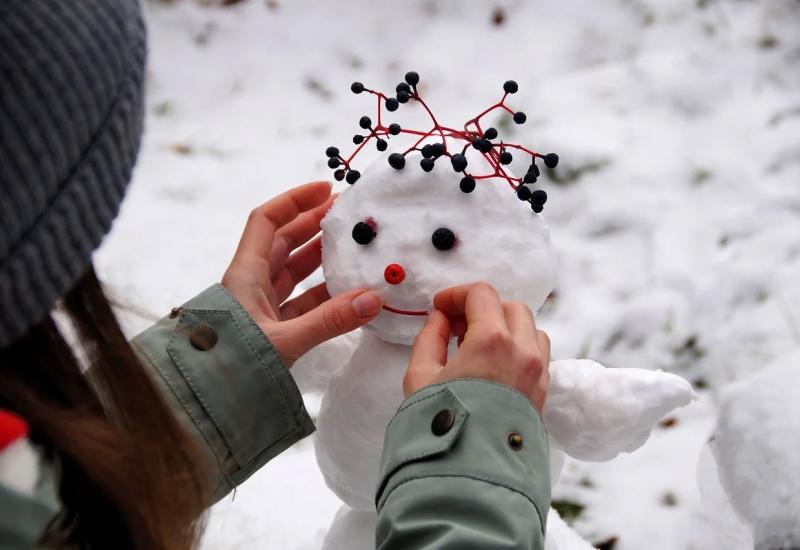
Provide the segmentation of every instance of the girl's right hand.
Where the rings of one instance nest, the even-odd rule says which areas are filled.
[[[451,288],[438,293],[434,299],[434,308],[415,341],[409,366],[403,384],[405,397],[428,385],[458,378],[480,378],[513,387],[528,397],[540,413],[544,407],[549,379],[550,342],[545,332],[537,330],[532,312],[528,306],[519,302],[501,302],[496,290],[485,282]],[[458,351],[451,358],[446,355],[451,336],[458,336],[460,344]]]

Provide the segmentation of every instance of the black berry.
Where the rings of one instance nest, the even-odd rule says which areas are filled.
[[[405,158],[402,154],[398,153],[391,153],[388,158],[388,162],[390,166],[398,170],[402,169],[405,165]]]
[[[518,90],[518,83],[512,80],[509,80],[504,83],[503,88],[506,93],[513,94],[517,92]]]
[[[492,144],[489,140],[481,138],[477,138],[473,143],[473,147],[479,151],[485,153],[489,152],[492,148]]]
[[[498,132],[496,128],[491,127],[487,129],[486,129],[484,133],[484,138],[490,140],[494,139],[498,136]]]
[[[530,167],[529,167],[527,172],[535,177],[537,177],[540,175],[540,171],[537,165],[532,163]]]
[[[388,147],[388,142],[383,139],[378,139],[376,143],[376,147],[378,151],[385,151]]]
[[[410,97],[409,93],[405,91],[400,91],[399,93],[398,91],[396,98],[398,102],[403,104],[409,101]]]
[[[360,94],[365,90],[364,85],[360,82],[353,82],[351,85],[351,91],[356,94]]]
[[[334,169],[339,167],[341,163],[341,162],[338,158],[332,157],[334,158],[329,158],[328,163],[327,163],[329,168]]]
[[[521,185],[517,187],[516,192],[517,196],[520,200],[525,201],[529,200],[531,196],[531,192],[529,188],[525,185]]]
[[[439,250],[444,251],[452,249],[456,242],[456,236],[449,228],[437,228],[432,235],[432,243],[435,248]]]
[[[362,116],[359,121],[359,126],[364,129],[370,129],[371,127],[371,119],[367,116]]]
[[[461,191],[465,193],[471,193],[476,188],[476,183],[474,178],[470,176],[466,176],[461,179],[460,186]]]
[[[399,103],[397,99],[393,98],[388,98],[385,103],[386,109],[389,111],[394,111],[398,109],[399,105]]]
[[[425,158],[421,160],[420,165],[422,169],[426,172],[429,172],[433,170],[434,166],[434,160],[431,158]]]
[[[425,144],[421,149],[421,153],[424,158],[429,158],[433,156],[433,150],[431,144]]]
[[[364,222],[359,222],[353,227],[352,234],[353,239],[360,245],[367,245],[375,238],[376,234],[372,226]]]
[[[354,144],[359,144],[363,142],[364,138],[362,135],[357,135],[354,135],[353,140],[352,140]]]
[[[411,88],[407,83],[403,82],[400,82],[396,87],[396,92],[398,93],[402,92],[411,93]]]
[[[510,164],[513,160],[513,157],[511,153],[507,151],[503,151],[500,155],[499,159],[500,163],[506,165]]]
[[[443,144],[439,142],[438,142],[431,145],[431,150],[434,157],[438,157],[445,153],[445,148]]]
[[[341,181],[343,180],[345,176],[345,172],[343,169],[339,169],[334,172],[334,177],[337,181]]]
[[[401,127],[400,125],[396,123],[392,123],[389,127],[389,133],[392,135],[398,135],[401,131]]]
[[[527,172],[523,179],[523,183],[530,184],[536,183],[537,180],[537,176],[529,172]]]
[[[346,174],[346,182],[352,185],[361,177],[361,173],[355,170],[351,170]]]
[[[412,71],[405,73],[405,80],[410,86],[414,86],[418,83],[420,78],[418,73],[413,71]]]
[[[340,152],[338,148],[331,146],[326,149],[326,156],[329,157],[338,157]]]
[[[543,206],[539,204],[532,203],[531,207],[532,209],[535,213],[539,213],[542,212],[543,208]]]
[[[559,158],[557,154],[553,153],[548,153],[544,158],[544,164],[549,168],[555,168],[559,162]]]
[[[514,113],[513,118],[514,122],[518,124],[523,124],[527,119],[527,115],[523,112],[519,111],[519,112]]]
[[[466,158],[463,154],[458,153],[451,156],[451,161],[453,168],[457,172],[461,172],[467,168],[468,162]]]
[[[545,190],[538,189],[532,193],[531,200],[532,204],[544,205],[547,200],[547,194]]]

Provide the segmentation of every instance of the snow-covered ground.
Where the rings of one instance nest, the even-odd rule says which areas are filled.
[[[734,549],[748,546],[715,485],[705,446],[716,420],[718,392],[727,384],[800,347],[800,33],[800,5],[797,1],[511,1],[411,0],[407,2],[284,0],[253,0],[226,7],[146,1],[151,41],[147,130],[138,169],[120,218],[98,256],[99,272],[131,310],[125,319],[132,333],[222,276],[249,211],[281,190],[309,180],[330,178],[323,152],[327,144],[347,148],[361,114],[372,114],[373,103],[348,91],[353,79],[391,90],[409,68],[421,73],[427,99],[442,119],[460,123],[497,98],[503,81],[513,77],[521,85],[511,104],[527,112],[529,123],[509,128],[519,142],[562,156],[558,170],[543,182],[551,198],[545,210],[560,255],[560,284],[538,319],[552,337],[555,357],[590,357],[610,366],[660,368],[686,376],[700,392],[701,400],[671,416],[640,451],[605,464],[570,463],[553,497],[586,539],[619,550]],[[311,441],[305,441],[275,460],[212,511],[205,548],[317,549],[339,504],[317,472]]]

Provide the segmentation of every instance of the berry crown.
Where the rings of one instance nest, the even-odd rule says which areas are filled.
[[[508,96],[518,91],[518,84],[512,80],[506,81],[503,86],[504,94],[500,100],[466,122],[461,130],[440,124],[418,91],[419,75],[413,71],[405,74],[404,81],[396,86],[394,98],[379,91],[367,88],[361,82],[354,82],[351,86],[351,91],[356,94],[369,93],[377,98],[377,120],[375,125],[369,116],[361,116],[359,126],[368,133],[354,135],[353,142],[358,147],[346,158],[342,156],[338,147],[327,147],[328,166],[335,170],[334,176],[337,181],[345,180],[352,185],[361,177],[360,172],[352,168],[352,162],[370,141],[374,141],[378,151],[385,151],[388,147],[387,139],[404,134],[414,136],[416,140],[405,151],[392,153],[388,158],[389,165],[396,170],[404,170],[408,153],[419,151],[423,157],[419,166],[426,172],[433,170],[436,161],[444,157],[448,158],[454,171],[461,174],[460,188],[463,193],[472,193],[478,181],[503,180],[513,189],[520,200],[530,203],[533,212],[540,213],[547,199],[547,193],[540,189],[531,189],[541,174],[536,159],[541,159],[546,167],[553,168],[557,165],[559,158],[555,153],[542,154],[515,143],[498,140],[498,130],[492,127],[482,128],[481,119],[498,109],[509,113],[516,124],[524,124],[527,118],[523,111],[514,111],[505,104]],[[383,108],[392,113],[408,101],[415,101],[423,107],[431,121],[432,127],[426,130],[407,128],[395,123],[384,125]],[[483,174],[471,173],[465,153],[470,146],[477,150],[490,166],[490,172]],[[530,157],[530,165],[524,177],[520,178],[513,177],[504,167],[513,161],[514,152]]]

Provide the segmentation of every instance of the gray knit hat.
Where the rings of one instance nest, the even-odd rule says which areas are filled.
[[[141,136],[143,115],[143,90],[146,38],[138,0],[0,0],[0,348],[9,344],[35,322],[39,321],[87,268],[93,252],[109,229],[130,178]]]

